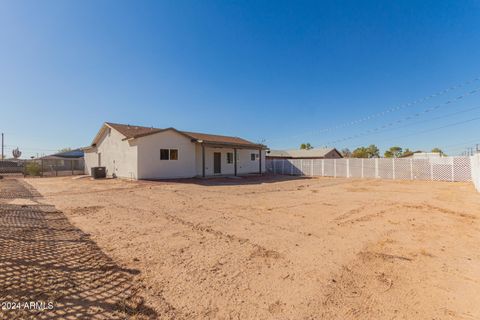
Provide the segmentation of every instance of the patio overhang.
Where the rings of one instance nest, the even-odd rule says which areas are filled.
[[[262,150],[267,150],[266,146],[262,144],[243,144],[227,142],[209,141],[197,139],[191,139],[192,142],[201,145],[202,151],[202,175],[203,179],[206,176],[205,171],[205,147],[216,148],[224,148],[233,149],[234,153],[233,159],[234,165],[234,175],[237,176],[237,150],[240,149],[259,150],[259,174],[263,173],[262,172]]]

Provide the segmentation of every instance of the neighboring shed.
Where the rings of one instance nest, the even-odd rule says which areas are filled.
[[[335,148],[315,148],[307,150],[305,149],[287,150],[271,150],[267,151],[267,156],[266,154],[267,159],[328,159],[343,158],[340,152]]]

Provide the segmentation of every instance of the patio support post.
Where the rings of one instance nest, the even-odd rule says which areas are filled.
[[[205,177],[205,146],[202,142],[202,177]]]
[[[234,164],[234,175],[237,176],[237,150],[238,149],[234,148],[234,160],[233,158]]]
[[[262,150],[260,147],[259,152],[259,173],[261,176],[262,172]]]

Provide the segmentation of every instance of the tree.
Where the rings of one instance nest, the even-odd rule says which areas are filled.
[[[392,146],[394,147],[390,147],[389,150],[385,151],[384,156],[387,158],[396,158],[401,157],[403,153],[403,149],[402,148],[397,146]]]
[[[378,158],[379,156],[379,150],[374,144],[371,145],[367,147],[361,147],[357,148],[353,151],[352,156],[355,158]]]
[[[377,146],[372,144],[368,148],[367,146],[368,157],[371,158],[376,158],[380,157],[380,151]]]
[[[447,155],[445,154],[444,153],[441,149],[436,147],[437,148],[434,148],[430,151],[433,153],[440,153],[440,155],[445,156]]]
[[[413,155],[415,153],[408,148],[406,148],[403,153],[402,156],[403,157],[409,157]]]
[[[304,150],[308,150],[313,149],[313,146],[309,143],[303,143],[300,145],[300,149]]]
[[[341,153],[344,158],[348,158],[352,157],[352,152],[347,148],[343,148],[341,151]]]

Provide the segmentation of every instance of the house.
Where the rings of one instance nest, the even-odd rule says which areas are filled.
[[[408,157],[410,157],[414,159],[425,159],[440,158],[444,156],[439,152],[424,152],[418,151],[413,153],[409,156],[405,156]]]
[[[58,176],[58,171],[68,171],[77,174],[79,170],[82,174],[85,170],[84,157],[84,151],[81,149],[73,149],[75,150],[70,150],[56,153],[51,155],[44,156],[36,159],[41,161],[42,165],[42,169],[46,172],[56,172]]]
[[[90,147],[84,149],[85,153],[85,165],[86,173],[90,174],[92,167],[101,166],[106,167],[107,176],[113,176],[132,179],[160,179],[201,177],[221,175],[241,175],[265,172],[265,154],[266,146],[254,143],[241,138],[228,136],[182,131],[172,128],[163,129],[150,127],[110,123],[106,122],[102,126],[93,141]]]
[[[344,158],[341,154],[337,149],[333,148],[315,148],[307,150],[305,149],[287,150],[271,150],[267,151],[266,159],[327,159]]]
[[[51,155],[44,156],[37,159],[46,160],[76,160],[80,162],[83,162],[84,156],[84,152],[83,150],[79,148],[79,149],[70,150],[56,153]]]

